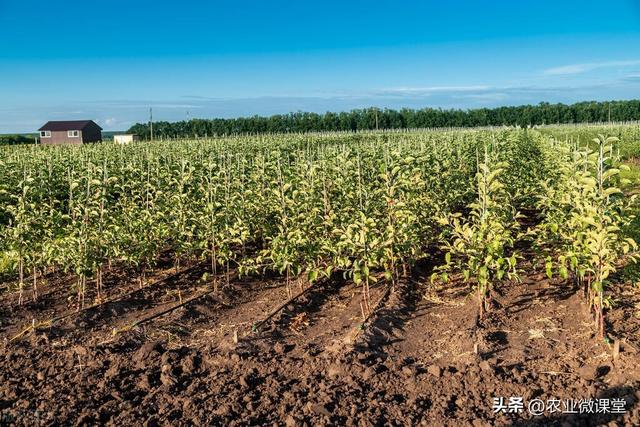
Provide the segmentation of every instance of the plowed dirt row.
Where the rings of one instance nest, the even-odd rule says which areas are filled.
[[[182,277],[178,283],[145,294],[146,302],[124,302],[127,311],[98,310],[96,318],[77,320],[61,327],[39,330],[11,344],[4,333],[0,355],[0,418],[6,423],[20,425],[133,424],[156,425],[421,425],[640,425],[640,356],[635,348],[640,328],[638,293],[625,286],[613,289],[622,302],[608,317],[608,331],[623,341],[619,355],[614,362],[610,346],[592,336],[593,327],[579,292],[566,284],[551,281],[532,273],[521,283],[505,283],[489,316],[476,323],[476,302],[468,296],[468,289],[462,285],[433,290],[424,273],[403,282],[384,300],[386,285],[380,283],[372,288],[372,301],[382,303],[362,329],[361,289],[348,281],[334,280],[316,284],[296,301],[288,305],[255,333],[251,327],[288,299],[282,280],[236,279],[215,298],[203,298],[142,325],[113,336],[110,330],[178,303],[173,293],[163,301],[168,289],[196,292],[208,284],[197,283],[198,275]],[[573,415],[561,414],[493,413],[493,398],[516,396],[528,400],[607,398],[625,399],[625,414]]]

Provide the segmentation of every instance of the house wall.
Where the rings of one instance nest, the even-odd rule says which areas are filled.
[[[69,138],[66,130],[64,131],[51,131],[51,137],[39,137],[40,143],[44,145],[74,144],[82,144],[83,140],[83,133],[84,132],[80,131],[80,136],[76,137]]]
[[[82,142],[85,143],[96,142],[100,142],[102,139],[101,131],[99,127],[93,123],[89,123],[82,131]]]
[[[121,144],[127,144],[132,142],[137,141],[137,135],[128,134],[126,135],[114,135],[114,142]]]

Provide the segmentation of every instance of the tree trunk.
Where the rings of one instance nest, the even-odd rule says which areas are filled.
[[[33,290],[32,288],[33,294],[33,301],[36,302],[38,297],[37,282],[37,271],[34,267],[33,269]]]
[[[20,259],[19,266],[19,292],[18,305],[22,305],[23,298],[24,278],[24,263],[22,259]]]

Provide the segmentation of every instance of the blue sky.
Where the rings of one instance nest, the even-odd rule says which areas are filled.
[[[120,130],[148,118],[148,107],[153,107],[156,120],[264,115],[294,111],[339,111],[369,106],[468,108],[529,103],[640,98],[640,0],[580,1],[402,1],[182,1],[116,0],[66,1],[0,0],[0,133],[32,131],[48,120],[91,118],[107,129]]]

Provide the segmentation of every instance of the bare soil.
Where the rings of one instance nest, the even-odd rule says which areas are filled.
[[[318,283],[256,330],[255,326],[289,298],[282,278],[263,279],[232,276],[231,284],[212,294],[212,283],[200,280],[205,267],[194,265],[177,274],[170,269],[156,271],[141,290],[130,272],[114,271],[105,275],[106,303],[78,312],[66,277],[53,278],[41,290],[40,301],[17,307],[14,292],[0,294],[0,424],[23,425],[309,425],[503,425],[640,425],[640,292],[625,284],[612,288],[617,306],[606,315],[611,339],[621,339],[620,354],[613,360],[611,345],[597,339],[580,292],[565,282],[551,281],[539,273],[528,272],[521,283],[506,282],[495,296],[493,310],[480,322],[476,322],[476,303],[463,283],[438,289],[428,285],[428,271],[419,269],[390,293],[380,282],[371,288],[371,301],[379,305],[363,326],[360,288],[338,277]],[[565,414],[493,413],[493,397],[515,397],[549,399],[625,398],[626,414]],[[35,323],[36,329],[10,341]],[[67,314],[64,318],[49,324],[45,320]],[[196,299],[172,311],[166,311],[192,298]]]

